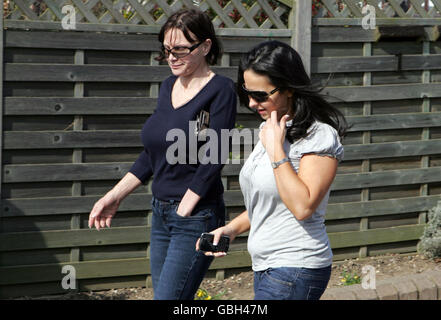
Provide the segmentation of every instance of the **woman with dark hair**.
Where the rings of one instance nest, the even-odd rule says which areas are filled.
[[[226,225],[213,231],[215,245],[222,235],[228,235],[231,241],[239,234],[249,230],[248,243],[254,274],[255,299],[319,299],[325,290],[331,274],[332,252],[324,223],[324,218],[330,192],[330,187],[337,170],[338,163],[343,157],[343,148],[339,140],[345,135],[347,124],[342,114],[334,107],[324,100],[312,85],[297,52],[286,44],[276,41],[268,41],[257,46],[242,59],[239,70],[238,87],[242,104],[257,112],[264,121],[260,126],[259,141],[241,170],[239,180],[247,210]],[[224,256],[223,252],[217,253],[207,252],[212,256]]]
[[[214,145],[221,146],[221,129],[230,129],[234,128],[237,100],[233,80],[212,72],[210,65],[215,64],[221,54],[220,45],[215,35],[214,27],[206,14],[196,9],[183,9],[171,16],[160,30],[159,39],[162,46],[158,60],[166,60],[173,74],[162,82],[157,102],[157,108],[144,124],[141,135],[144,149],[129,171],[118,184],[95,204],[89,216],[89,227],[94,226],[98,229],[109,225],[123,199],[140,185],[146,183],[153,174],[152,191],[152,219],[150,249],[150,264],[155,299],[193,299],[196,292],[213,258],[194,250],[194,244],[201,234],[225,224],[225,207],[223,199],[223,186],[220,174],[226,159],[221,158],[222,152],[212,152],[220,157],[211,156],[211,162],[200,156],[200,149],[205,145],[207,128],[214,130],[216,134],[208,137],[207,143],[212,139],[219,139]],[[184,133],[185,139],[182,146],[186,154],[178,154],[179,163],[174,154],[169,152],[173,145],[183,141],[171,141],[170,133],[177,131]],[[192,153],[192,141],[197,141],[196,151]],[[201,154],[209,155],[212,150]]]

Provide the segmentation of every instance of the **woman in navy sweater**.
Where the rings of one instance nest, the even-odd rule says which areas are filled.
[[[153,175],[152,190],[152,226],[150,246],[150,258],[152,279],[155,299],[193,299],[196,292],[213,258],[195,251],[195,243],[202,232],[208,232],[225,224],[225,207],[223,199],[223,186],[221,180],[221,170],[226,160],[222,155],[229,154],[221,151],[221,130],[234,128],[236,109],[236,96],[234,82],[230,79],[214,73],[210,68],[217,60],[221,54],[220,44],[216,38],[214,28],[208,16],[197,9],[183,9],[171,16],[159,32],[159,40],[162,46],[160,59],[167,60],[173,74],[162,82],[155,112],[147,120],[143,126],[141,136],[144,149],[129,171],[112,190],[95,203],[89,217],[89,227],[103,228],[109,226],[122,200],[140,185],[146,183]],[[211,142],[219,149],[200,153],[200,148]],[[207,126],[211,132],[208,138],[201,136]],[[179,143],[177,162],[175,150]],[[211,161],[207,161],[201,154],[210,157]],[[201,127],[205,120],[206,127]],[[183,135],[175,135],[176,131]]]

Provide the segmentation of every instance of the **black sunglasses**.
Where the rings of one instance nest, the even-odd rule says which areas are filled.
[[[271,91],[268,93],[264,91],[251,91],[246,88],[244,84],[242,84],[242,88],[247,95],[252,98],[257,102],[259,103],[267,101],[270,96],[276,92],[280,90],[280,88],[276,88]]]
[[[162,44],[161,49],[162,53],[168,58],[171,52],[172,55],[177,58],[182,58],[188,55],[200,45],[204,42],[200,42],[196,44],[190,47],[183,47],[179,46],[169,49],[165,48]]]

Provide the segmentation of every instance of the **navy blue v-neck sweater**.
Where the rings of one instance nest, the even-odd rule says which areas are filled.
[[[153,114],[149,117],[142,128],[141,135],[144,149],[129,171],[134,174],[144,185],[153,174],[152,190],[153,196],[161,200],[173,200],[180,201],[189,188],[201,197],[200,203],[204,203],[219,199],[224,190],[221,179],[221,171],[226,159],[220,158],[226,154],[221,151],[221,129],[231,130],[235,125],[236,105],[237,101],[234,82],[229,78],[216,74],[191,100],[176,109],[172,106],[171,97],[172,89],[177,77],[172,75],[162,82],[157,103],[157,107]],[[209,127],[217,132],[218,159],[215,163],[201,164],[199,160],[190,160],[190,138],[195,139],[195,132],[189,126],[189,121],[195,121],[202,109],[210,112]],[[179,129],[185,133],[186,145],[186,159],[185,163],[170,164],[166,157],[168,148],[178,140],[177,135],[173,141],[167,141],[167,133],[172,133]],[[206,141],[197,142],[197,150],[211,139],[210,135]]]

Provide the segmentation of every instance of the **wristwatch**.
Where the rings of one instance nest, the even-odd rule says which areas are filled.
[[[285,158],[281,160],[276,162],[272,162],[271,164],[273,169],[276,169],[278,167],[282,164],[289,161],[289,158]]]

